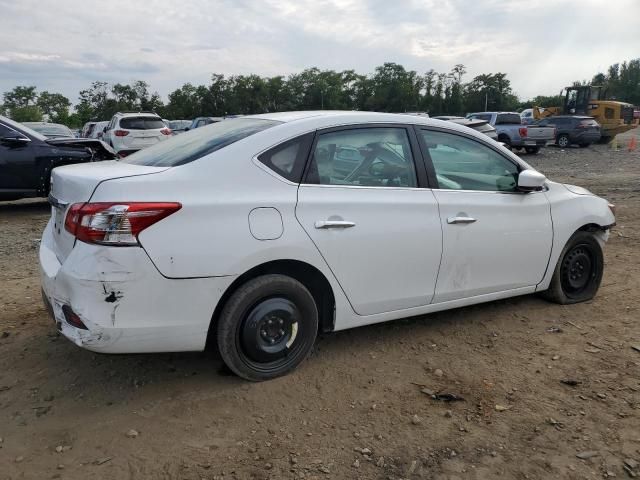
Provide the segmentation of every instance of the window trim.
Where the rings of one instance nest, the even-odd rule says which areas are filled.
[[[370,188],[391,190],[402,189],[412,190],[430,188],[425,164],[415,131],[412,124],[398,123],[357,123],[330,127],[319,129],[315,131],[314,137],[308,152],[300,185],[318,187],[355,188]],[[374,128],[393,128],[405,130],[408,140],[415,171],[417,185],[414,187],[406,187],[396,186],[392,187],[384,186],[344,185],[329,185],[313,183],[308,183],[307,180],[313,156],[319,137],[324,134],[349,130],[373,129]]]
[[[504,159],[516,166],[519,174],[525,169],[523,165],[505,155],[498,149],[498,145],[494,146],[464,133],[451,130],[445,128],[435,127],[424,125],[414,125],[415,131],[422,153],[422,157],[429,175],[430,184],[430,188],[434,190],[452,192],[463,192],[467,193],[474,192],[478,193],[505,194],[511,194],[540,193],[536,192],[512,191],[488,190],[442,189],[437,182],[436,172],[425,141],[421,134],[420,130],[438,132],[458,136],[477,143],[486,147],[492,150]]]
[[[19,135],[19,137],[23,138],[31,142],[33,139],[29,136],[22,132],[2,122],[0,122],[0,126],[1,125],[11,131],[14,132]]]

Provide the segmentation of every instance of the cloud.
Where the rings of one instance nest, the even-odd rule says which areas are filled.
[[[36,85],[40,90],[59,91],[72,99],[93,80],[127,83],[140,78],[164,95],[186,82],[207,84],[212,73],[234,74],[287,75],[315,65],[322,69],[352,69],[367,74],[386,61],[394,61],[422,73],[432,69],[447,73],[457,62],[467,65],[467,80],[480,73],[506,71],[514,89],[523,97],[554,93],[575,79],[587,79],[612,63],[637,56],[638,35],[636,22],[640,15],[640,2],[629,0],[610,2],[605,10],[597,0],[529,0],[522,2],[487,0],[472,2],[464,0],[269,0],[258,1],[244,0],[154,0],[147,2],[112,0],[95,8],[80,0],[65,0],[53,3],[34,0],[0,1],[0,93],[19,85]]]

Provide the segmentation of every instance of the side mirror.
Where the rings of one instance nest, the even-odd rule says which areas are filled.
[[[542,189],[547,179],[543,174],[534,170],[530,169],[526,169],[521,172],[518,176],[517,185],[519,191],[526,192],[537,191]]]
[[[183,130],[186,132],[190,130],[190,127],[187,127]]]
[[[24,145],[30,142],[30,139],[26,137],[20,136],[7,136],[3,137],[0,137],[0,143],[12,146],[17,146]]]

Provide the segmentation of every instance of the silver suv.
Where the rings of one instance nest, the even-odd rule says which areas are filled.
[[[165,125],[160,116],[152,112],[119,112],[114,115],[109,123],[104,129],[103,141],[111,145],[119,157],[124,157],[130,154],[168,139],[172,136],[172,131]]]

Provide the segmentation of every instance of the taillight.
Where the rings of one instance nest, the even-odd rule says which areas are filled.
[[[114,133],[115,136],[119,137],[123,137],[128,135],[129,133],[129,131],[125,130],[115,130]]]
[[[175,212],[181,208],[181,204],[172,202],[121,202],[119,203],[80,203],[74,204],[69,208],[65,221],[65,229],[79,240],[88,243],[118,246],[125,246],[138,245],[137,237],[143,230]]]
[[[519,133],[520,137],[527,137],[528,133],[528,128],[526,127],[520,127],[519,129]]]
[[[161,133],[164,135],[170,135],[172,134],[172,130],[168,128],[164,128],[160,130],[160,134]]]

